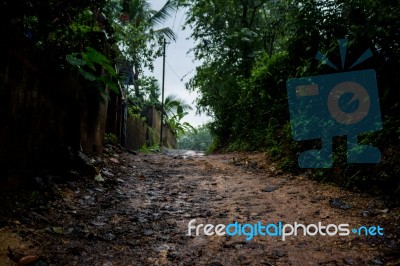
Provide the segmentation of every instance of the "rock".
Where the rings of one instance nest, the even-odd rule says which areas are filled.
[[[354,259],[350,258],[344,258],[343,261],[345,265],[354,265],[355,263]]]
[[[28,255],[23,257],[18,261],[18,265],[21,266],[27,265],[31,265],[38,261],[39,260],[39,256],[35,255]]]
[[[75,165],[78,169],[83,171],[86,174],[90,176],[94,176],[98,174],[98,169],[94,166],[92,162],[83,152],[79,151],[78,152],[77,154],[74,158]]]
[[[276,175],[282,175],[285,173],[281,170],[278,170],[276,173]]]
[[[387,214],[389,211],[389,209],[387,208],[385,209],[383,209],[379,211],[383,214]]]
[[[109,232],[105,234],[103,238],[109,241],[115,240],[116,238],[116,236],[111,232]]]
[[[145,229],[144,231],[144,235],[149,236],[153,235],[154,233],[154,231],[150,229]]]
[[[61,227],[52,227],[52,231],[57,234],[62,234],[60,235],[64,234],[64,229]]]
[[[213,262],[208,265],[210,266],[224,266],[222,263],[218,262]]]
[[[274,250],[272,253],[273,256],[277,258],[278,258],[286,256],[286,253],[282,250]]]
[[[367,211],[362,211],[362,215],[365,217],[373,217],[377,216],[377,213],[375,211],[371,210],[365,210]]]
[[[342,209],[349,209],[353,207],[351,204],[346,203],[341,200],[337,198],[332,198],[334,199],[330,199],[329,202],[332,207]]]
[[[383,258],[379,257],[377,257],[375,258],[370,261],[370,265],[384,265],[384,261]]]
[[[107,169],[102,169],[101,172],[103,175],[109,178],[116,176],[115,175]]]
[[[120,163],[118,159],[113,157],[109,159],[110,161],[116,164],[119,164]]]
[[[269,186],[271,187],[267,187],[261,190],[263,192],[272,192],[278,189],[280,187],[276,186]]]
[[[100,175],[102,174],[99,174],[95,176],[95,180],[98,182],[105,182],[105,179]]]

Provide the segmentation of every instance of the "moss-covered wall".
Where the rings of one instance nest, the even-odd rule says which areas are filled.
[[[130,117],[128,120],[127,132],[126,147],[132,150],[136,150],[140,149],[143,145],[152,146],[158,146],[160,141],[161,115],[153,106],[145,111],[146,123],[142,118],[138,117]],[[177,148],[177,143],[175,134],[171,130],[167,125],[163,125],[163,146],[170,148]]]

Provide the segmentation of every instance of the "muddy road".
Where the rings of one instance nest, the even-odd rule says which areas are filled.
[[[193,153],[184,154],[168,151],[163,154],[135,155],[111,149],[109,155],[96,162],[101,174],[91,178],[74,180],[62,183],[43,178],[38,181],[49,190],[44,196],[26,192],[25,196],[11,194],[3,195],[3,206],[0,234],[0,265],[16,265],[7,256],[9,246],[16,261],[27,254],[41,257],[32,265],[255,265],[400,265],[397,234],[400,209],[388,206],[382,200],[363,194],[345,191],[333,186],[312,181],[302,176],[292,176],[279,171],[260,154],[230,154],[203,156]],[[248,242],[245,236],[214,235],[205,237],[202,227],[199,236],[194,236],[196,229],[188,236],[188,222],[194,219],[192,226],[203,224],[257,224],[260,220],[263,224],[276,223],[289,224],[300,223],[306,226],[312,224],[349,224],[349,229],[376,226],[383,228],[383,236],[372,236],[358,235],[352,232],[347,236],[305,236],[301,233],[297,236],[287,236],[284,242],[280,236],[255,236]]]

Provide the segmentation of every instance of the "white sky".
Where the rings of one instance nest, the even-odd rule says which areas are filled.
[[[167,44],[166,55],[165,78],[165,95],[174,94],[188,103],[192,105],[194,110],[182,119],[183,122],[189,122],[191,125],[196,126],[203,124],[211,120],[211,118],[204,115],[196,115],[196,107],[194,101],[197,97],[197,93],[186,90],[185,85],[195,73],[195,68],[197,64],[194,61],[194,57],[193,53],[188,53],[189,49],[193,48],[195,44],[194,40],[189,37],[191,33],[190,28],[183,30],[181,30],[186,18],[185,10],[181,8],[170,18],[166,21],[163,27],[170,27],[177,35],[177,41]],[[153,75],[159,81],[160,87],[162,84],[162,57],[156,60],[154,64],[154,73],[148,72],[146,73]],[[165,4],[166,0],[148,0],[153,10],[158,10]]]

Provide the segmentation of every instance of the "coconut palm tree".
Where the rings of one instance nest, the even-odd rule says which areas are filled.
[[[178,98],[176,95],[172,94],[166,97],[164,103],[165,123],[169,125],[170,129],[174,131],[178,135],[184,134],[186,132],[191,130],[196,131],[194,127],[187,122],[180,121],[187,115],[189,110],[193,110],[192,106],[185,102],[185,100]]]
[[[132,0],[127,2],[128,10],[127,10],[129,22],[135,25],[135,27],[140,27],[142,23],[148,23],[148,27],[154,31],[158,35],[164,37],[171,40],[175,40],[176,36],[174,32],[168,27],[157,29],[156,28],[162,24],[162,23],[176,12],[178,1],[168,0],[163,7],[159,10],[153,10],[147,0]]]
[[[171,117],[175,115],[183,114],[190,110],[193,110],[193,107],[189,104],[185,102],[185,100],[179,98],[175,95],[174,94],[170,94],[165,98],[164,103],[164,111],[167,117]]]
[[[122,27],[125,27],[126,32],[124,34],[127,38],[125,45],[129,47],[128,52],[128,56],[133,66],[133,77],[135,92],[135,96],[139,97],[140,95],[138,80],[143,67],[142,65],[152,68],[152,59],[161,54],[161,41],[165,38],[169,40],[176,40],[176,35],[169,27],[159,28],[159,26],[169,17],[175,12],[178,6],[178,0],[168,0],[160,10],[153,10],[147,0],[123,0],[123,12],[121,18],[123,23]],[[149,46],[149,41],[152,40],[156,42]]]

